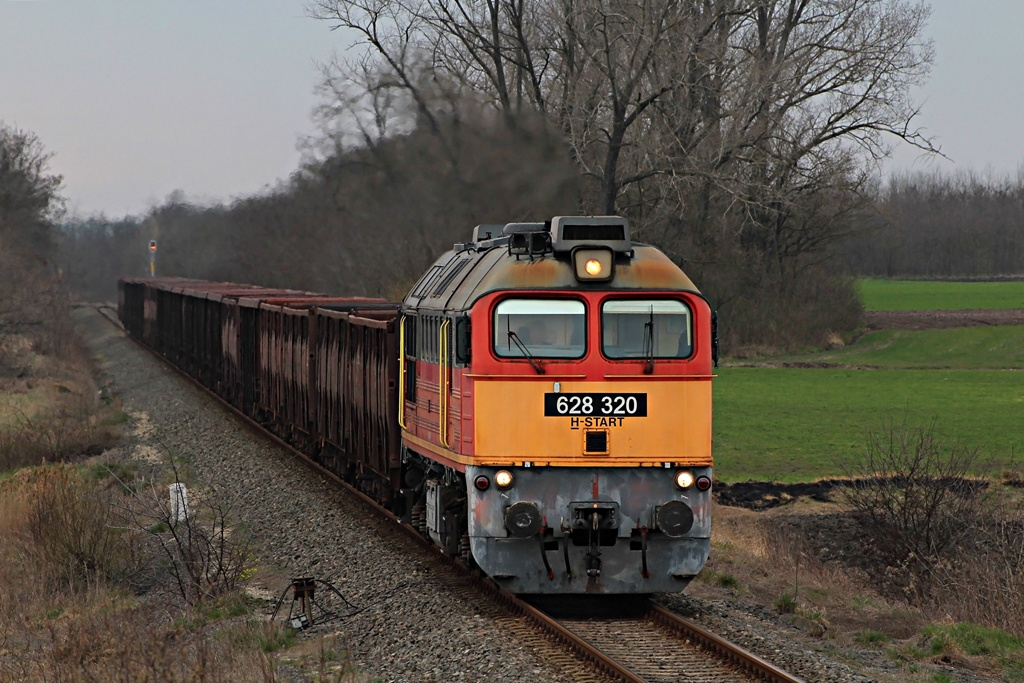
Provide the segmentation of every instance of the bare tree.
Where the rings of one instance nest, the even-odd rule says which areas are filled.
[[[898,141],[937,153],[933,142],[913,125],[918,111],[909,90],[927,77],[934,50],[922,34],[930,10],[925,3],[905,0],[545,0],[527,4],[517,0],[407,0],[397,3],[362,0],[315,0],[310,13],[360,36],[367,49],[357,63],[328,67],[327,83],[354,72],[344,93],[351,121],[357,104],[374,104],[372,121],[396,121],[395,103],[405,98],[416,115],[403,120],[424,124],[437,135],[447,129],[440,122],[459,117],[459,102],[470,100],[492,107],[511,126],[526,108],[545,116],[564,137],[583,178],[579,207],[585,213],[626,213],[640,236],[661,245],[675,258],[706,270],[714,299],[725,305],[752,299],[755,294],[770,289],[780,301],[818,275],[832,245],[861,229],[873,172]],[[847,325],[858,314],[855,304],[837,325]],[[397,99],[382,100],[381,91],[401,92]],[[835,282],[836,293],[849,285]]]
[[[64,299],[60,282],[47,266],[53,250],[53,221],[62,204],[59,192],[62,177],[47,173],[49,157],[38,138],[32,133],[0,124],[0,271],[4,272],[0,280],[0,354],[3,354],[3,341],[12,335],[30,333],[34,341],[52,340],[52,325],[59,317]]]
[[[52,220],[61,206],[59,192],[62,176],[49,174],[47,168],[51,155],[45,151],[41,142],[33,133],[4,125],[0,121],[0,236],[5,250],[12,251],[41,260],[48,258],[52,247]]]
[[[311,5],[313,15],[360,34],[398,87],[405,88],[436,131],[437,118],[414,73],[420,69],[487,97],[503,112],[519,111],[527,104],[551,118],[565,134],[585,175],[594,178],[600,189],[592,199],[594,211],[616,211],[621,190],[657,176],[716,179],[736,199],[775,211],[771,195],[805,191],[818,175],[833,182],[858,149],[874,160],[888,153],[886,134],[934,152],[932,143],[910,124],[918,111],[909,98],[909,87],[925,77],[932,55],[930,44],[920,38],[928,7],[896,0],[709,0],[687,3],[679,0],[551,0],[526,6],[515,0],[427,0],[391,3],[319,0]],[[619,163],[626,150],[634,154],[633,164]],[[766,199],[742,190],[744,186],[759,188]]]
[[[987,482],[974,476],[991,464],[982,458],[978,449],[957,443],[947,448],[935,437],[935,424],[924,427],[909,427],[905,415],[901,423],[890,419],[880,433],[869,434],[865,456],[862,460],[842,464],[852,483],[841,492],[874,541],[870,550],[879,559],[879,571],[887,574],[891,585],[901,588],[909,598],[919,602],[928,598],[937,587],[936,571],[960,552],[986,506],[981,503]]]
[[[183,483],[178,465],[170,457],[166,464],[173,477],[172,493],[152,482],[137,488],[134,495],[117,508],[116,513],[125,529],[148,540],[156,558],[162,558],[161,566],[186,604],[197,605],[235,590],[252,558],[252,542],[242,529],[233,523],[234,513],[230,502],[206,492],[191,491],[187,498],[175,488]],[[158,566],[154,563],[148,569],[155,572]],[[144,577],[150,579],[160,581],[160,577]]]

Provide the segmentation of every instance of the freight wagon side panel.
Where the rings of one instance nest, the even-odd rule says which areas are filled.
[[[242,382],[240,356],[240,318],[238,302],[234,299],[219,298],[221,310],[220,355],[221,376],[220,381],[220,393],[236,408],[241,408]]]
[[[396,480],[400,469],[399,432],[397,421],[397,307],[393,310],[353,313],[316,309],[317,329],[314,394],[316,403],[314,430],[327,442],[350,460],[383,477]]]
[[[145,309],[145,287],[142,283],[120,280],[118,284],[118,315],[126,331],[133,337],[142,339]]]
[[[276,332],[266,310],[259,308],[256,312],[256,324],[255,329],[257,337],[257,393],[255,406],[256,414],[262,419],[277,421],[277,404],[274,403],[277,388],[272,385],[278,373],[276,369],[280,362],[275,354],[277,349]]]
[[[256,418],[260,395],[260,363],[259,359],[260,339],[258,332],[258,301],[239,301],[238,309],[239,321],[239,369],[241,385],[240,389],[241,410],[251,417]]]
[[[263,305],[260,309],[261,333],[265,335],[265,346],[268,356],[264,365],[264,389],[263,400],[277,411],[277,421],[282,425],[308,434],[309,428],[306,418],[310,388],[309,375],[309,310]]]

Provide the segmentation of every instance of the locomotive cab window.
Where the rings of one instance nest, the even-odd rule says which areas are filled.
[[[522,358],[528,356],[538,358],[581,358],[586,350],[585,327],[586,316],[584,302],[576,300],[532,299],[503,299],[495,309],[493,327],[493,346],[495,354],[502,358]]]
[[[688,358],[692,352],[692,326],[690,310],[686,304],[678,300],[666,299],[648,299],[644,300],[618,300],[606,301],[602,307],[602,350],[605,356],[612,359],[641,358]]]

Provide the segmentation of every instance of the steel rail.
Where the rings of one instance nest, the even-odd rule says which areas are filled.
[[[700,643],[704,648],[717,654],[728,661],[766,681],[774,683],[804,683],[802,679],[795,677],[745,649],[688,621],[659,603],[652,601],[651,610],[648,616],[651,620],[684,634]]]
[[[459,558],[447,556],[413,526],[402,522],[399,517],[335,473],[271,431],[180,368],[154,349],[127,332],[116,317],[108,315],[99,304],[95,309],[124,333],[127,338],[146,350],[238,418],[254,433],[275,443],[316,473],[327,477],[339,485],[340,489],[368,512],[378,516],[419,545],[430,558],[461,576],[469,578],[482,592],[512,611],[526,618],[532,625],[569,648],[579,657],[610,677],[628,683],[647,683],[644,679],[563,625],[559,621],[497,585],[494,581],[477,570],[468,568]],[[658,603],[652,601],[652,609],[645,617],[698,641],[700,646],[761,680],[782,683],[805,683],[800,679],[792,676],[746,650],[685,620]]]

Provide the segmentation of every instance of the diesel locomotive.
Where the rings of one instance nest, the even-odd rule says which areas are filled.
[[[165,278],[123,278],[119,284],[119,314],[126,329],[239,408],[416,525],[446,553],[463,555],[508,591],[527,594],[671,592],[681,590],[704,566],[710,550],[712,465],[712,377],[718,356],[713,309],[688,277],[659,249],[632,241],[627,220],[612,216],[559,216],[547,222],[476,226],[471,241],[454,245],[423,274],[403,302],[330,297],[310,293]]]

